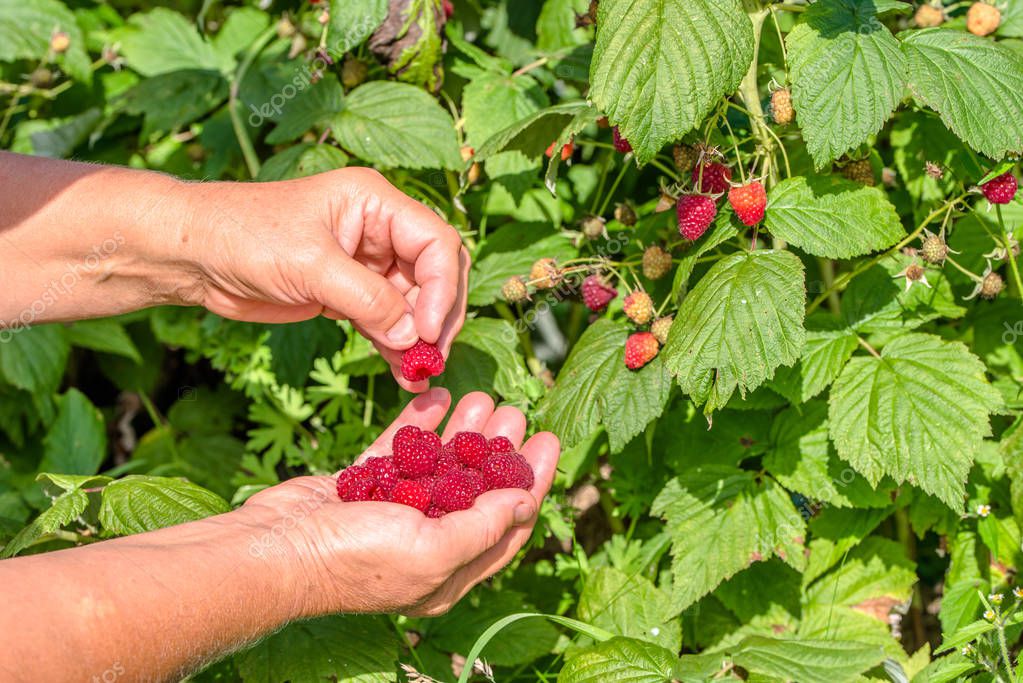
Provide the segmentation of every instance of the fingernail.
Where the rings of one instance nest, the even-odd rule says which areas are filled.
[[[387,333],[387,337],[389,341],[397,345],[410,345],[416,340],[416,332],[414,320],[412,314],[406,313],[402,317]]]
[[[521,503],[516,506],[513,515],[514,523],[517,525],[523,525],[530,521],[535,515],[533,506],[526,503]]]

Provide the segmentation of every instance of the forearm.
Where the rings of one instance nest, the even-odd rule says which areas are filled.
[[[0,232],[5,246],[2,270],[6,293],[0,302],[0,325],[15,327],[57,321],[111,315],[163,303],[189,303],[195,301],[200,280],[193,253],[197,250],[189,219],[194,211],[189,202],[186,184],[161,174],[120,168],[67,162],[0,152]]]
[[[0,562],[0,633],[4,633],[4,647],[0,649],[0,679],[36,681],[48,680],[87,681],[112,669],[124,680],[175,680],[216,657],[268,633],[302,612],[294,579],[279,557],[250,551],[254,540],[268,528],[251,526],[248,511],[240,510],[210,519],[78,548]]]

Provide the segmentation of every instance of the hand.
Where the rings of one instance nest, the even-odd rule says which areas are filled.
[[[469,258],[457,232],[430,209],[399,191],[377,172],[366,168],[348,168],[291,181],[253,184],[223,183],[184,185],[190,204],[197,207],[193,222],[198,238],[192,249],[199,266],[201,285],[195,288],[197,303],[225,317],[258,322],[293,322],[319,316],[348,320],[380,350],[401,386],[416,393],[428,389],[428,382],[405,381],[398,370],[401,353],[419,339],[438,344],[446,358],[452,341],[464,323]]]
[[[496,408],[488,396],[477,392],[461,399],[442,434],[445,441],[458,431],[479,431],[490,437],[502,434],[510,439],[534,468],[535,482],[532,490],[506,489],[483,493],[469,510],[451,513],[439,519],[427,518],[418,510],[386,502],[343,503],[336,497],[334,477],[300,477],[254,495],[242,509],[260,520],[279,520],[291,510],[309,510],[276,541],[285,548],[266,549],[267,555],[284,553],[297,574],[288,584],[308,588],[308,594],[301,597],[298,615],[305,617],[337,612],[397,612],[427,617],[445,612],[477,584],[496,573],[511,560],[531,535],[540,502],[551,487],[560,450],[557,438],[548,432],[535,435],[520,448],[527,427],[523,413],[512,407]],[[408,423],[434,431],[451,405],[447,390],[435,389],[414,399],[360,459],[389,454],[393,432]]]

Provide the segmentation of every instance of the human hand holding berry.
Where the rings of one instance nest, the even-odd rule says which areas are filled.
[[[401,353],[421,341],[438,347],[445,356],[464,319],[469,258],[456,231],[425,206],[400,192],[378,173],[367,168],[349,168],[291,181],[255,184],[208,184],[183,186],[197,207],[195,225],[201,282],[194,301],[228,318],[277,323],[307,319],[322,314],[333,319],[347,319],[378,348],[403,388],[418,392],[428,388],[427,375],[416,378],[401,371]]]
[[[299,598],[301,617],[334,612],[399,611],[407,614],[432,615],[446,611],[466,592],[509,562],[530,536],[540,502],[552,483],[559,452],[558,439],[548,432],[535,435],[520,447],[527,427],[523,413],[512,407],[495,408],[491,398],[480,392],[463,397],[451,415],[441,439],[448,444],[457,433],[481,433],[492,440],[490,451],[520,451],[534,472],[531,489],[505,488],[482,492],[464,508],[435,519],[423,511],[425,489],[408,478],[395,502],[370,500],[352,503],[339,500],[334,477],[300,477],[254,495],[241,510],[256,520],[274,520],[283,512],[316,500],[320,505],[283,537],[285,563],[293,569],[288,585],[308,587]],[[403,412],[357,462],[361,465],[387,468],[377,459],[391,454],[399,428],[419,427],[427,435],[441,423],[450,406],[450,396],[444,389],[434,389],[412,400]],[[506,477],[513,485],[512,463],[492,462],[493,477]],[[438,486],[447,477],[463,474],[461,470],[452,470],[441,476]],[[417,461],[412,456],[398,468]],[[467,447],[474,437],[463,437]]]

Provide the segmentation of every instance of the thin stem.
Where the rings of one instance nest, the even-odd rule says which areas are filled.
[[[1006,257],[1010,264],[1011,270],[1015,284],[1016,292],[1023,299],[1023,282],[1012,247],[1011,241],[1011,237],[1007,229],[1003,218],[1001,205],[996,205],[996,213],[999,225],[1001,229],[1006,251]]]
[[[259,173],[261,166],[259,158],[256,154],[250,137],[238,109],[238,96],[241,83],[255,59],[276,34],[276,27],[271,26],[255,40],[252,46],[244,59],[239,65],[231,81],[229,92],[229,103],[228,107],[233,128],[251,177],[255,178]]]
[[[983,278],[962,266],[950,256],[946,256],[945,261],[976,282],[982,282]]]
[[[506,303],[497,301],[494,305],[500,316],[512,325],[513,329],[516,329],[527,363],[527,367],[534,376],[538,376],[542,370],[540,363],[536,358],[528,328],[521,325],[519,320],[514,315]]]
[[[520,76],[532,70],[543,66],[548,63],[549,57],[545,56],[521,67],[512,73],[512,77]]]
[[[1005,634],[1004,622],[1000,617],[997,624],[997,636],[1002,657],[1009,677],[1009,681],[1016,681],[1016,676],[1011,662]]]
[[[806,312],[807,316],[817,309],[823,302],[827,300],[833,291],[840,292],[856,277],[874,266],[884,258],[900,250],[918,237],[932,221],[965,198],[967,194],[962,194],[952,200],[930,214],[918,225],[916,229],[900,242],[888,250],[869,260],[862,263],[853,270],[845,273],[836,278],[835,284],[817,297],[808,307]]]
[[[364,427],[369,427],[372,422],[374,406],[375,376],[371,374],[368,378],[367,383],[367,388],[363,418],[363,423]]]
[[[828,300],[829,310],[837,316],[840,312],[840,302],[838,292],[834,291],[835,275],[835,265],[834,261],[824,258],[819,258],[818,262],[826,289],[831,291]]]
[[[881,357],[877,350],[872,347],[868,342],[861,337],[857,337],[858,344],[866,350],[873,356],[878,359],[881,359]]]
[[[628,164],[624,162],[622,167],[615,179],[611,187],[605,195],[598,211],[596,215],[603,215],[623,178],[628,169]]]

